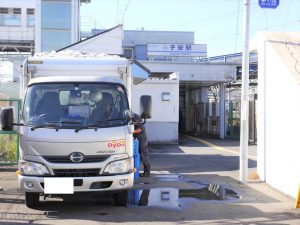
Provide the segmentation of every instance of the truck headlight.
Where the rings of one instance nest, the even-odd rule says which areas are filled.
[[[123,159],[111,162],[107,165],[103,173],[104,175],[113,174],[120,174],[129,173],[133,172],[133,157],[131,157],[129,158]]]
[[[42,175],[49,174],[49,170],[43,164],[35,162],[23,161],[21,161],[20,164],[20,171],[22,175]]]

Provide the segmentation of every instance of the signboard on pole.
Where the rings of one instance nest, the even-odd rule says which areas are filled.
[[[158,44],[148,44],[147,47],[147,52],[148,56],[174,56],[199,57],[206,57],[207,55],[207,45],[205,44],[160,44],[156,43]]]
[[[279,4],[279,0],[259,0],[259,4],[261,8],[273,8],[273,9],[277,8]]]

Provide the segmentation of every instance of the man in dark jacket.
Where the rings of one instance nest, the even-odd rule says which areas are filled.
[[[139,141],[139,151],[142,163],[143,163],[144,169],[144,173],[139,175],[142,177],[149,177],[150,175],[150,164],[148,148],[148,144],[147,137],[144,124],[142,119],[139,115],[135,114],[134,115],[133,122],[135,123],[134,138],[137,138]]]

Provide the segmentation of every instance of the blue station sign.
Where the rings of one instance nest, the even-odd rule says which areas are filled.
[[[277,8],[279,4],[279,0],[259,0],[258,2],[261,8],[273,8],[273,9]]]

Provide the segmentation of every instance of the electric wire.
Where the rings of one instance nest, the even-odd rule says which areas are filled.
[[[124,25],[125,14],[126,14],[128,8],[131,1],[132,0],[128,0],[127,4],[123,11],[123,15],[122,24]]]
[[[204,39],[199,39],[198,41],[199,43],[209,41],[215,40],[232,37],[236,35],[236,33],[232,34],[230,34],[217,36]],[[300,23],[300,20],[296,19],[298,20],[289,21],[288,23],[278,24],[273,26],[267,27],[270,29],[284,26],[293,24]],[[250,30],[250,33],[256,32],[261,30],[261,28],[256,28],[258,29],[254,29]],[[243,33],[239,32],[238,31],[238,35],[240,35]]]
[[[235,44],[234,53],[238,52],[237,51],[237,45],[238,31],[239,25],[238,27],[239,23],[239,19],[240,5],[240,0],[237,0],[237,7],[238,11],[237,9],[236,25],[236,30],[235,28],[236,32],[235,39]]]
[[[178,27],[185,26],[189,25],[202,23],[204,22],[208,22],[219,18],[231,16],[230,15],[240,14],[239,13],[240,10],[236,10],[238,11],[234,11],[227,13],[218,15],[210,17],[197,20],[192,21],[179,24],[167,26],[163,27],[163,29],[173,28]],[[254,9],[257,7],[254,5],[250,5],[250,9]],[[255,11],[258,9],[254,10]]]
[[[267,9],[264,9],[265,21],[265,30],[268,30],[268,19],[267,16],[268,18],[267,13]]]
[[[288,9],[286,15],[284,22],[285,25],[287,22],[288,17],[290,12],[291,6],[293,2],[293,0],[290,0],[289,3]],[[286,27],[284,27],[284,30],[286,30]]]
[[[124,10],[124,14],[125,14],[131,1],[132,0],[128,0],[128,2]]]
[[[117,23],[120,23],[120,19],[119,10],[119,0],[116,0],[117,7],[116,8],[116,14],[117,12],[116,19]]]

